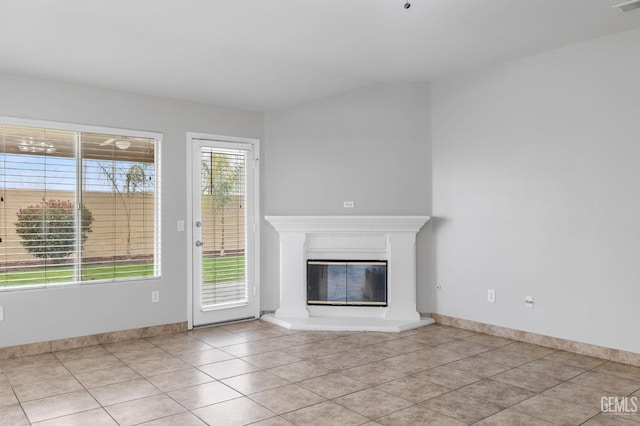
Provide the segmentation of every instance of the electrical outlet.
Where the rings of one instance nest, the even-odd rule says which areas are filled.
[[[4,321],[4,307],[2,306],[0,306],[0,321]]]
[[[534,300],[533,296],[525,296],[525,307],[528,308],[533,309],[534,305]]]
[[[179,232],[183,232],[185,229],[185,221],[183,220],[178,220],[177,223],[177,231]]]
[[[157,291],[152,291],[152,303],[158,303],[159,301],[159,291],[155,290]]]
[[[487,301],[491,303],[495,303],[496,301],[496,295],[495,290],[489,288],[487,296]]]
[[[354,208],[355,206],[355,205],[354,201],[344,201],[344,205],[343,203],[344,208]]]

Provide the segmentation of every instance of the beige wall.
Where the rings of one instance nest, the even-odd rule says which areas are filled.
[[[144,193],[132,194],[129,199],[126,195],[109,192],[85,192],[83,196],[83,204],[93,214],[92,232],[88,233],[84,253],[86,258],[152,256],[154,251],[154,194]],[[73,201],[74,193],[67,191],[22,190],[4,190],[0,225],[0,235],[2,239],[0,254],[8,264],[37,260],[34,256],[26,252],[21,243],[21,238],[15,233],[18,209],[39,203],[43,200],[54,200]],[[234,229],[243,229],[244,212],[243,199],[239,197],[228,205],[224,220],[224,248],[227,253],[242,250],[244,243],[244,231],[239,234]],[[205,252],[219,252],[222,248],[222,216],[210,221],[205,218],[215,218],[215,213],[211,197],[203,195],[202,201],[204,229],[203,237]],[[130,244],[126,243],[130,230]],[[240,216],[235,212],[240,207]],[[127,219],[127,209],[131,213]]]

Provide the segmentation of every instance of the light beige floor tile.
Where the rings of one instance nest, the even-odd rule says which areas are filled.
[[[623,416],[602,413],[582,424],[585,426],[637,426],[638,423],[630,419]]]
[[[418,351],[394,356],[372,364],[373,365],[377,365],[378,369],[391,369],[406,375],[412,374],[432,368],[440,364],[435,355],[430,351],[422,350]]]
[[[459,389],[459,392],[487,401],[497,404],[503,407],[508,407],[524,400],[536,394],[535,393],[519,387],[514,386],[504,383],[488,379],[484,379]]]
[[[340,352],[311,359],[313,363],[329,371],[335,372],[366,364],[371,361],[349,352]]]
[[[575,403],[590,408],[601,408],[601,398],[609,395],[607,391],[602,390],[581,385],[569,382],[564,382],[540,394],[548,397]]]
[[[103,406],[108,406],[158,394],[162,392],[145,379],[136,379],[131,381],[122,382],[101,387],[90,389],[89,391],[98,402]]]
[[[190,368],[192,366],[181,359],[168,355],[166,356],[148,359],[141,361],[134,361],[127,363],[130,367],[144,377],[151,376],[182,369]]]
[[[78,348],[74,349],[70,349],[62,351],[53,352],[53,355],[60,361],[64,362],[87,358],[93,358],[110,354],[102,346],[96,345],[92,346]]]
[[[173,356],[162,349],[152,345],[149,349],[143,348],[138,348],[127,350],[123,350],[119,352],[115,352],[112,354],[125,363],[130,364],[134,362],[139,363],[143,363],[155,359],[162,358],[166,359]]]
[[[13,369],[8,369],[4,370],[7,377],[12,385],[26,384],[27,383],[59,378],[71,377],[70,373],[57,359],[55,362],[30,366],[26,366]]]
[[[369,386],[340,373],[335,373],[327,375],[302,381],[297,384],[328,399],[332,399],[365,389]]]
[[[376,388],[414,403],[419,403],[435,397],[450,391],[451,390],[443,386],[437,385],[425,380],[415,377],[407,376],[377,386]]]
[[[558,424],[568,425],[569,424],[579,424],[586,421],[600,412],[600,409],[589,408],[569,402],[541,395],[537,395],[531,398],[513,406],[512,408],[517,411]]]
[[[475,424],[479,426],[551,426],[552,424],[542,419],[534,417],[510,409],[506,409]]]
[[[457,340],[451,342],[445,343],[438,346],[438,348],[460,353],[469,356],[476,355],[480,353],[488,351],[494,349],[493,347],[470,341],[466,340]]]
[[[228,426],[243,425],[259,421],[273,417],[275,414],[257,403],[246,397],[242,397],[231,400],[211,405],[195,410],[194,413],[208,424],[218,426]]]
[[[193,366],[200,366],[217,362],[229,360],[234,358],[234,356],[228,353],[216,348],[209,349],[195,352],[182,353],[177,356],[181,359]]]
[[[389,367],[382,368],[378,363],[371,363],[348,369],[342,371],[341,374],[346,375],[360,382],[373,386],[405,376],[405,372]]]
[[[490,359],[487,359],[477,356],[466,358],[448,364],[448,366],[474,375],[483,378],[493,376],[509,370],[511,367],[506,366]]]
[[[186,412],[177,414],[143,423],[140,425],[147,426],[204,426],[207,424],[201,420],[196,416],[190,412]]]
[[[152,351],[158,349],[151,343],[143,339],[137,339],[135,340],[130,340],[107,344],[103,344],[102,347],[109,352],[120,355],[131,352],[139,353],[143,353],[146,351]]]
[[[507,350],[503,347],[479,354],[477,358],[483,359],[510,367],[517,367],[538,359],[538,357],[527,354],[520,353]]]
[[[625,378],[609,374],[606,374],[593,371],[589,371],[581,375],[575,377],[570,380],[571,382],[598,389],[601,389],[611,394],[611,396],[620,395],[627,395],[640,389],[640,382]]]
[[[243,394],[247,395],[282,386],[289,384],[288,381],[280,377],[265,371],[259,371],[221,380],[222,382]]]
[[[457,391],[454,391],[431,399],[421,404],[425,407],[465,423],[473,423],[490,416],[502,410],[503,407],[496,404],[478,399],[469,395],[464,394]]]
[[[431,346],[437,346],[445,343],[454,341],[455,339],[449,336],[429,333],[419,333],[409,337],[410,340]]]
[[[562,351],[559,351],[546,356],[545,355],[544,359],[569,365],[576,367],[583,368],[588,370],[593,368],[605,362],[605,360],[584,355]]]
[[[125,366],[117,367],[76,374],[75,377],[80,383],[88,389],[132,380],[140,378],[142,377],[126,365]]]
[[[456,389],[481,380],[481,378],[465,371],[458,370],[447,365],[436,367],[413,375],[414,376],[442,386],[444,386],[450,389]]]
[[[456,339],[463,339],[467,337],[472,336],[479,333],[473,331],[460,328],[445,326],[440,326],[436,328],[432,332],[452,337]],[[429,325],[428,327],[426,332],[429,332]]]
[[[99,408],[99,405],[93,397],[86,391],[78,391],[61,395],[25,402],[22,406],[27,416],[31,422],[36,422],[89,410]]]
[[[447,350],[440,348],[432,348],[424,351],[420,351],[420,354],[424,356],[429,362],[432,366],[436,366],[450,363],[455,361],[460,360],[467,356],[456,352]]]
[[[198,367],[202,371],[212,377],[219,380],[241,375],[260,370],[259,368],[253,365],[239,359],[232,359],[232,360],[217,362]]]
[[[417,426],[415,425],[427,426],[431,425],[436,426],[461,426],[466,424],[431,410],[423,406],[416,405],[411,407],[404,409],[378,419],[376,424],[379,424],[391,426]]]
[[[107,354],[95,356],[96,357],[75,359],[63,361],[64,366],[73,374],[98,370],[116,367],[125,365],[124,363],[113,355],[107,353]]]
[[[367,418],[348,409],[332,402],[327,401],[321,403],[297,410],[283,415],[284,418],[299,426],[322,426],[329,425],[352,426],[360,425],[367,422]]]
[[[192,386],[210,382],[216,380],[203,372],[195,368],[189,368],[187,369],[179,370],[154,376],[148,377],[147,380],[163,392],[167,392]]]
[[[19,404],[15,403],[16,404],[6,405],[0,406],[0,426],[28,426],[30,423]]]
[[[329,373],[329,371],[313,363],[306,361],[298,361],[300,362],[293,363],[278,367],[273,368],[268,370],[269,372],[285,379],[292,383],[319,376],[325,375]]]
[[[228,353],[237,357],[243,357],[262,353],[270,351],[275,349],[272,348],[263,341],[249,341],[251,342],[242,343],[221,348],[223,351]]]
[[[73,392],[83,390],[83,386],[72,376],[64,376],[59,378],[47,379],[19,384],[12,386],[19,401],[23,402]]]
[[[17,358],[5,359],[0,360],[0,366],[5,373],[12,370],[21,368],[26,367],[31,367],[40,365],[45,364],[55,363],[59,361],[52,353],[44,353],[42,354],[18,357]]]
[[[267,390],[250,395],[250,398],[271,411],[277,414],[281,414],[296,410],[325,401],[324,398],[297,385],[292,384],[273,389]]]
[[[240,397],[240,393],[220,382],[211,382],[177,390],[167,394],[186,408],[190,410]]]
[[[112,417],[122,426],[128,426],[166,417],[186,411],[183,407],[168,396],[162,394],[113,405],[105,408]]]
[[[253,423],[251,423],[251,426],[290,426],[294,424],[281,417],[282,416],[276,416],[271,418],[257,422]]]
[[[114,418],[124,424],[180,425],[241,424],[252,422],[256,426],[277,426],[297,424],[325,424],[412,425],[477,423],[489,425],[572,424],[580,421],[595,425],[640,425],[640,413],[619,414],[601,413],[601,397],[627,395],[640,396],[640,368],[448,326],[434,325],[400,333],[292,331],[258,321],[254,321],[11,359],[0,359],[0,426],[29,424],[25,412],[46,425],[103,424],[114,425]],[[109,406],[101,409],[96,398]],[[22,411],[16,392],[25,405]],[[82,387],[97,395],[93,399]]]
[[[220,348],[222,347],[235,345],[248,342],[250,340],[236,334],[230,333],[225,333],[221,334],[217,334],[212,336],[208,336],[203,338],[198,339],[214,347]]]
[[[485,334],[477,334],[472,336],[466,337],[462,340],[470,341],[494,348],[498,348],[509,344],[514,343],[513,340],[496,336],[489,335]]]
[[[403,409],[413,405],[410,401],[394,396],[378,389],[367,389],[341,397],[333,401],[370,419],[375,419]]]
[[[549,355],[557,351],[557,350],[537,345],[521,342],[516,342],[511,344],[503,346],[502,348],[508,351],[532,356],[537,358],[541,358]]]
[[[569,380],[569,379],[585,372],[586,370],[582,368],[560,363],[546,359],[539,359],[518,367],[522,370],[528,372],[532,375],[542,375],[551,377],[563,381]]]
[[[242,360],[247,362],[259,368],[264,369],[272,368],[300,361],[300,359],[283,351],[278,350],[260,354],[253,355],[242,358]]]
[[[421,350],[425,350],[431,348],[428,345],[415,341],[404,338],[391,340],[374,345],[370,346],[372,350],[385,350],[393,354],[401,354],[413,352]]]
[[[523,388],[536,393],[542,392],[560,383],[560,380],[548,376],[540,375],[534,375],[520,367],[490,377],[494,380],[509,384],[515,386]]]
[[[199,352],[212,349],[212,346],[205,343],[199,340],[190,338],[186,340],[161,341],[154,344],[163,350],[170,354],[175,355],[183,355],[187,353]]]
[[[18,403],[18,400],[14,393],[14,391],[10,384],[8,380],[0,380],[0,406],[12,405]]]
[[[609,374],[633,380],[640,382],[640,367],[637,367],[616,362],[610,362],[610,361],[600,365],[593,369],[593,371],[601,373]]]
[[[94,410],[86,411],[40,422],[34,423],[34,426],[89,426],[87,425],[96,426],[118,426],[111,416],[103,409],[99,408]]]

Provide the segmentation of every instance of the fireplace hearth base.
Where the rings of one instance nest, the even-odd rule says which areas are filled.
[[[416,328],[435,323],[433,319],[428,317],[420,319],[416,321],[400,320],[390,320],[379,318],[345,317],[333,316],[329,317],[311,316],[307,318],[296,318],[276,317],[275,314],[265,314],[260,318],[265,321],[291,330],[340,331],[361,331],[384,332],[400,332]]]

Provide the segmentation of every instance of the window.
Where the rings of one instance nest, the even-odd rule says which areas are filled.
[[[159,191],[159,151],[160,135],[154,133],[51,124],[41,127],[14,120],[2,120],[0,126],[0,289],[16,289],[32,286],[154,278],[160,275]]]

